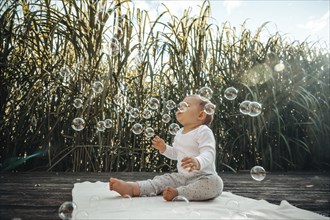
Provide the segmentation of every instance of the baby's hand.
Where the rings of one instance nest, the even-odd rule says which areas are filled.
[[[152,144],[154,148],[158,149],[161,152],[159,153],[163,153],[166,149],[166,145],[164,140],[158,136],[155,136],[152,140]]]
[[[184,157],[181,161],[181,165],[183,168],[188,170],[188,172],[190,172],[194,170],[198,170],[200,169],[200,165],[198,160],[194,157]]]

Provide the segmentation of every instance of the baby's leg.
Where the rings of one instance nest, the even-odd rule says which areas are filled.
[[[166,187],[165,188],[163,192],[163,198],[167,201],[171,201],[176,197],[178,196],[178,192],[176,188],[168,186]]]
[[[156,195],[160,194],[164,191],[167,186],[170,186],[174,188],[181,186],[185,184],[185,179],[183,175],[182,174],[174,173],[168,174],[170,173],[166,173],[166,174],[156,176],[152,179],[150,179],[143,181],[137,181],[138,184],[140,189],[140,194],[141,196],[145,195],[147,196],[152,195]]]
[[[126,195],[133,196],[138,196],[140,195],[140,191],[139,186],[136,182],[126,182],[122,180],[114,178],[110,178],[109,184],[110,190],[116,191],[117,192],[122,196]]]
[[[203,176],[187,184],[189,185],[179,187],[177,188],[178,194],[178,195],[186,197],[189,200],[201,201],[202,200],[207,200],[215,198],[220,195],[221,195],[223,188],[223,183],[221,179],[218,175],[206,175],[208,176]]]

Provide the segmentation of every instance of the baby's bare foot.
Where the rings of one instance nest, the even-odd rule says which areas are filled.
[[[178,192],[175,188],[167,186],[164,190],[163,193],[163,198],[167,201],[172,201],[177,195],[178,197]]]
[[[140,192],[139,193],[139,189],[137,183],[131,182],[126,182],[122,180],[115,178],[110,178],[110,183],[109,181],[110,189],[117,192],[122,196],[126,195],[133,196],[138,196]]]

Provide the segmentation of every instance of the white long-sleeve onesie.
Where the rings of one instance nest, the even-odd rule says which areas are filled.
[[[179,195],[185,196],[188,200],[206,200],[214,198],[220,195],[223,189],[223,182],[216,172],[215,163],[216,156],[215,141],[214,136],[210,128],[205,125],[202,125],[197,128],[186,133],[182,133],[183,129],[180,129],[177,133],[174,139],[173,146],[166,145],[166,149],[163,153],[166,157],[178,161],[177,166],[178,172],[174,173],[168,173],[156,176],[152,179],[137,182],[140,188],[140,195],[153,195],[162,193],[166,186],[170,186],[176,188]],[[192,156],[197,158],[200,164],[200,170],[195,170],[189,172],[181,167],[181,160],[187,156]]]
[[[215,162],[216,154],[215,143],[215,139],[213,133],[209,127],[205,125],[202,125],[197,128],[193,130],[183,134],[183,127],[178,131],[175,137],[173,142],[173,146],[166,145],[166,149],[162,154],[173,160],[178,160],[177,167],[179,173],[187,173],[188,171],[183,168],[180,163],[183,158],[187,156],[196,157],[199,162],[200,166],[200,171],[205,173],[212,174],[216,173]]]

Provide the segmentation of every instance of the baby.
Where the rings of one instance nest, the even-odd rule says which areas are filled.
[[[128,182],[115,178],[110,178],[110,190],[114,190],[121,195],[138,196],[143,196],[158,195],[162,193],[163,198],[167,201],[171,201],[178,196],[183,196],[189,200],[201,201],[215,198],[221,194],[223,189],[223,182],[216,172],[215,163],[216,155],[215,140],[213,132],[209,127],[213,120],[213,114],[205,110],[207,105],[215,107],[209,100],[199,95],[188,95],[180,104],[176,116],[177,121],[183,126],[177,133],[174,138],[173,146],[169,146],[163,139],[157,136],[153,138],[152,142],[153,146],[163,155],[171,159],[178,161],[177,166],[177,172],[156,176],[152,179],[142,181]]]

